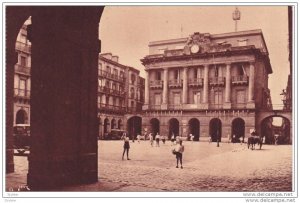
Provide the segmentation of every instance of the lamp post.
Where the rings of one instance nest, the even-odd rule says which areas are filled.
[[[283,105],[283,109],[287,109],[287,97],[286,99],[287,94],[285,90],[286,89],[283,89],[281,94],[279,95],[282,95],[282,99],[284,107]]]
[[[219,144],[219,139],[220,141],[219,136],[220,136],[219,133],[220,135],[219,130],[219,112],[217,112],[217,118],[218,118],[216,127],[217,127],[216,133],[217,141],[217,147],[221,146]],[[219,88],[217,85],[217,103],[216,108],[219,109]],[[214,94],[215,97],[214,87],[212,87],[212,91]],[[217,81],[218,83],[218,79],[217,77]]]

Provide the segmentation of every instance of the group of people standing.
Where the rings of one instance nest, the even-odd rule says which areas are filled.
[[[171,138],[172,144],[173,145],[174,143],[175,147],[172,151],[176,156],[176,168],[178,168],[179,162],[181,166],[181,170],[183,168],[182,161],[183,154],[184,150],[184,147],[182,139],[178,136],[177,135],[175,139],[174,133]],[[127,160],[130,160],[129,155],[130,144],[129,142],[130,140],[128,135],[126,134],[128,133],[123,133],[121,139],[124,140],[122,158],[122,160],[124,160],[124,156],[126,152]],[[149,133],[149,138],[151,146],[153,146],[154,139],[155,139],[156,145],[156,147],[158,147],[161,139],[164,145],[166,140],[165,136],[160,136],[158,132],[155,136],[154,138],[152,134],[153,133]],[[139,142],[139,138],[137,136],[137,138]]]

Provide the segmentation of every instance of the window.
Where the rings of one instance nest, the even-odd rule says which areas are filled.
[[[236,96],[237,98],[236,99],[238,104],[244,104],[245,102],[245,91],[243,90],[238,90]]]
[[[215,91],[214,103],[218,105],[221,105],[223,102],[222,91]]]
[[[155,94],[154,98],[155,102],[154,100],[155,105],[161,105],[161,94]]]
[[[115,90],[116,90],[116,84],[114,82],[112,85],[112,89]]]
[[[201,100],[201,98],[200,94],[201,96],[200,92],[193,92],[193,101],[194,99],[193,103],[195,104],[199,104]]]
[[[161,73],[162,72],[158,71],[156,73],[156,80],[161,80]]]
[[[133,87],[132,89],[131,87],[130,92],[130,98],[133,99],[134,99],[135,92]]]
[[[111,73],[111,70],[109,66],[107,66],[106,69],[107,73]]]
[[[246,74],[245,71],[244,67],[242,66],[244,65],[238,65],[238,75],[241,76]]]
[[[135,84],[136,76],[133,74],[131,74],[131,84]]]
[[[180,77],[180,72],[178,68],[176,71],[175,69],[175,77],[174,75],[175,78],[173,79],[178,80]]]
[[[115,69],[114,68],[113,73],[116,77],[118,74],[118,73],[117,69]]]
[[[194,70],[194,78],[197,78],[198,72],[197,68],[192,69]]]
[[[20,56],[20,65],[26,67],[27,62],[26,64],[27,61],[27,58],[24,56]]]
[[[25,96],[26,86],[26,80],[24,79],[20,79],[19,84],[19,96]]]
[[[131,101],[131,107],[134,107],[134,101]]]
[[[215,77],[219,77],[220,73],[220,72],[219,68],[220,70],[219,66],[215,65],[214,68],[214,73]]]
[[[180,95],[182,94],[178,93],[174,93],[174,104],[176,105],[181,103],[181,99]]]

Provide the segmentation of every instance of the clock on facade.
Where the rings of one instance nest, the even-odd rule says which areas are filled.
[[[193,46],[192,44],[191,51],[193,53],[198,53],[200,49],[199,45],[195,44]]]

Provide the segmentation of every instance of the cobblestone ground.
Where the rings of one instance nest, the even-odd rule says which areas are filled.
[[[216,147],[216,143],[196,142],[184,142],[185,150],[183,157],[183,169],[175,168],[176,164],[175,156],[171,152],[173,147],[170,142],[163,144],[159,147],[151,147],[149,141],[131,142],[130,155],[131,160],[121,160],[123,141],[99,141],[98,145],[99,147],[99,182],[95,184],[77,186],[62,188],[59,190],[68,191],[94,191],[137,192],[144,191],[148,192],[165,191],[200,192],[208,191],[212,192],[225,191],[223,192],[246,191],[256,192],[259,191],[292,191],[292,146],[288,145],[277,146],[271,145],[264,145],[262,150],[249,150],[246,145],[221,143],[220,147]],[[15,157],[16,173],[7,175],[7,187],[15,187],[16,184],[26,184],[27,164],[27,157]]]

